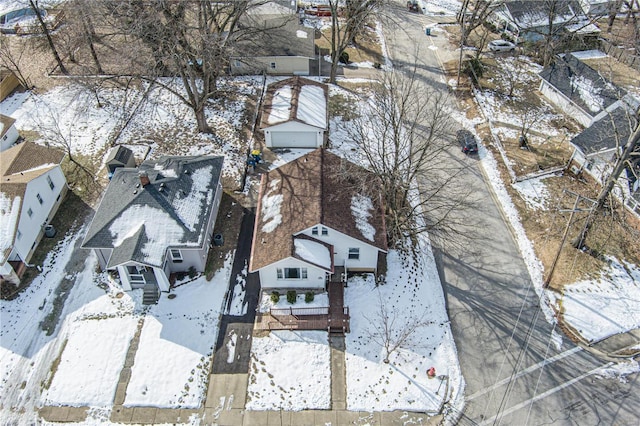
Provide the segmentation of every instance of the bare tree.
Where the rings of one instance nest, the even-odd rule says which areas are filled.
[[[34,12],[37,18],[41,28],[43,32],[46,37],[49,47],[57,63],[61,73],[66,75],[68,72],[63,63],[58,53],[56,46],[54,42],[50,31],[46,23],[43,18],[41,11],[41,7],[37,4],[37,0],[29,0],[29,4],[31,8]]]
[[[364,316],[370,325],[365,332],[366,336],[375,344],[384,349],[385,355],[383,359],[383,363],[389,363],[391,355],[400,349],[414,347],[420,343],[413,340],[416,333],[425,327],[434,324],[434,322],[425,320],[424,316],[409,315],[405,312],[399,312],[391,311],[387,302],[383,299],[378,289],[378,309],[373,317]]]
[[[23,47],[12,44],[12,38],[8,37],[2,37],[0,40],[0,63],[1,65],[14,73],[21,85],[27,89],[31,88],[30,80],[22,73],[23,61],[23,57],[26,51]]]
[[[335,84],[336,80],[338,65],[342,57],[345,50],[352,44],[365,28],[366,24],[376,12],[380,11],[386,0],[343,0],[328,0],[331,13],[331,32],[330,36],[331,52],[330,51],[331,61],[330,82]],[[344,9],[340,6],[344,3]]]
[[[449,150],[454,140],[447,93],[439,91],[419,81],[414,70],[407,76],[397,71],[385,73],[382,83],[371,87],[373,93],[366,109],[353,122],[347,130],[349,136],[357,145],[368,167],[379,178],[384,200],[386,219],[387,237],[391,246],[410,238],[414,241],[421,232],[428,231],[431,237],[437,240],[461,241],[458,225],[464,221],[457,215],[472,203],[471,189],[461,180],[462,165],[451,166]],[[358,183],[364,192],[373,185],[363,177],[365,181]]]

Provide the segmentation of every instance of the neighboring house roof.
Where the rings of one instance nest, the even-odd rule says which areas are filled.
[[[585,18],[584,13],[578,1],[574,0],[537,1],[533,0],[517,0],[515,1],[506,1],[504,5],[516,25],[522,29],[528,29],[545,26],[549,26],[549,18],[552,14],[554,24],[560,24],[580,20]]]
[[[606,151],[625,146],[631,133],[631,129],[635,126],[636,120],[621,103],[619,106],[604,114],[590,126],[572,139],[571,143],[584,154],[588,156],[599,152]]]
[[[11,127],[15,122],[16,120],[9,116],[4,115],[0,113],[0,138],[6,134]]]
[[[319,148],[262,176],[262,180],[255,227],[250,269],[254,271],[278,261],[292,256],[322,266],[327,264],[317,260],[311,261],[304,256],[301,249],[296,247],[296,234],[316,225],[322,225],[385,251],[387,250],[383,208],[381,197],[371,198],[358,192],[353,185],[347,184],[348,172],[355,170],[359,173],[371,174],[368,182],[375,182],[376,177],[365,169],[321,148]]]
[[[113,248],[107,267],[109,268],[131,261],[161,268],[168,248],[200,248],[205,242],[206,227],[213,209],[213,201],[222,171],[223,157],[201,156],[164,156],[157,160],[143,162],[139,168],[118,168],[108,186],[93,219],[82,246],[86,248]],[[140,172],[146,173],[150,181],[146,186],[141,183]]]
[[[296,76],[269,85],[263,105],[261,125],[262,129],[290,121],[296,121],[322,129],[327,129],[328,119],[327,113],[328,87],[322,83]]]
[[[569,53],[561,57],[558,57],[556,61],[542,70],[539,76],[591,116],[595,116],[602,111],[608,108],[626,95],[626,91],[616,86],[592,68]]]
[[[234,57],[250,58],[270,56],[299,56],[311,59],[315,58],[315,29],[300,25],[298,17],[291,15],[253,15],[245,18],[245,24],[252,29],[252,37],[240,40],[236,46],[237,52]]]
[[[0,170],[1,174],[0,187],[0,263],[5,263],[12,249],[27,185],[32,180],[41,176],[60,164],[65,156],[64,152],[51,148],[46,147],[30,142],[25,142],[5,150],[0,157]]]

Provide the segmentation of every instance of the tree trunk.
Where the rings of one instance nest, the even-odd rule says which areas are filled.
[[[204,105],[194,108],[195,117],[196,117],[198,131],[202,133],[212,133],[212,129],[209,126],[207,122],[205,113],[204,109]]]
[[[590,230],[596,217],[595,213],[601,209],[613,189],[621,174],[627,166],[627,161],[631,156],[640,140],[640,119],[639,119],[634,131],[629,137],[627,144],[622,154],[615,164],[612,172],[608,177],[600,192],[592,209],[586,221],[580,236],[573,241],[573,246],[578,249],[583,249]]]
[[[98,74],[104,74],[103,70],[99,61],[94,45],[94,38],[95,34],[89,17],[85,15],[83,18],[83,27],[87,41],[90,51],[92,57]]]
[[[30,5],[32,9],[35,13],[45,35],[50,48],[59,67],[62,74],[67,75],[69,74],[63,63],[58,53],[50,33],[40,13],[40,9],[35,5],[33,0],[29,0]]]

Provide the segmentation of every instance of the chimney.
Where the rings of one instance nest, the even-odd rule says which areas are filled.
[[[139,173],[140,182],[143,188],[150,184],[150,181],[148,175],[146,171],[141,170]]]

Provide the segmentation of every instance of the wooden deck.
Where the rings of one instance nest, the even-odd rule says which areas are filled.
[[[326,330],[331,333],[342,334],[350,331],[350,323],[349,308],[344,306],[344,284],[342,281],[342,273],[336,272],[327,284],[329,299],[329,307],[305,308],[292,307],[281,309],[271,309],[269,313],[259,314],[256,319],[256,329],[261,330]]]

